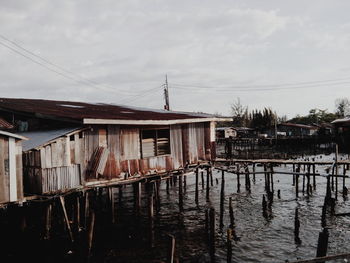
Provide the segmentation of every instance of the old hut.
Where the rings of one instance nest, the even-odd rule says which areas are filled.
[[[138,108],[105,104],[95,104],[78,102],[0,98],[0,116],[15,123],[20,130],[25,130],[24,134],[32,139],[24,144],[24,174],[26,191],[34,193],[51,193],[77,187],[110,182],[132,176],[143,176],[150,174],[167,172],[180,169],[186,165],[209,161],[215,158],[215,121],[226,120],[217,118],[210,115]]]
[[[0,206],[12,202],[19,202],[23,201],[23,192],[22,169],[22,145],[21,147],[22,140],[26,139],[25,137],[15,134],[0,130]]]

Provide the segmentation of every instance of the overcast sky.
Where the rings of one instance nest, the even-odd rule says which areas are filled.
[[[41,98],[113,103],[158,108],[163,108],[163,95],[161,86],[168,74],[171,109],[178,110],[230,114],[230,104],[239,97],[243,105],[247,105],[250,109],[270,107],[280,115],[307,114],[310,108],[328,109],[331,113],[335,110],[334,100],[340,97],[349,97],[350,75],[350,1],[330,0],[287,1],[275,0],[230,0],[215,1],[199,0],[100,0],[96,1],[78,0],[43,1],[39,0],[24,1],[0,0],[0,87],[1,97]]]

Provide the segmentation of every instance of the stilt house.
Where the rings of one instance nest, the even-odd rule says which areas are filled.
[[[32,193],[52,193],[82,186],[111,182],[131,176],[144,176],[150,174],[167,172],[179,169],[188,164],[195,164],[202,161],[209,161],[215,158],[215,122],[224,120],[210,115],[138,108],[105,104],[96,104],[76,102],[22,99],[16,99],[0,98],[0,116],[7,120],[12,120],[18,130],[23,130],[23,134],[31,139],[24,144],[24,168],[25,190]]]
[[[12,202],[19,202],[23,201],[23,189],[22,166],[22,149],[21,142],[27,138],[18,135],[0,130],[0,206]]]

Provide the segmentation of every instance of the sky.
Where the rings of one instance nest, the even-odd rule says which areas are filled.
[[[325,109],[334,113],[336,98],[349,97],[350,71],[350,1],[330,0],[287,1],[273,0],[175,0],[101,0],[97,1],[81,0],[64,0],[56,1],[34,0],[28,1],[0,0],[0,97],[36,98],[108,103],[156,108],[163,108],[163,86],[167,75],[171,110],[218,113],[228,116],[231,112],[231,105],[238,99],[251,110],[270,107],[280,115],[286,115],[291,118],[298,114],[305,115],[312,108]]]

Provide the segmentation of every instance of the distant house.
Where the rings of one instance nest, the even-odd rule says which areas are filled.
[[[276,127],[272,127],[265,132],[271,137],[275,136],[276,130],[277,127],[277,134],[278,135],[280,135],[290,137],[298,137],[311,136],[316,134],[318,129],[318,127],[314,126],[301,124],[289,123],[285,122],[287,123],[283,123],[276,125],[278,126]]]
[[[334,127],[335,136],[337,141],[339,144],[347,147],[347,149],[349,149],[350,143],[350,117],[344,117],[346,118],[342,118],[334,120],[332,123]]]
[[[22,168],[22,148],[21,144],[22,140],[26,140],[26,138],[15,134],[0,130],[0,205],[6,204],[12,202],[21,202],[23,199],[23,191]]]
[[[167,172],[183,168],[187,165],[212,160],[215,156],[215,122],[227,120],[216,118],[210,115],[147,109],[107,104],[96,104],[77,102],[41,100],[0,98],[0,116],[5,119],[13,119],[22,134],[32,139],[24,143],[24,178],[26,191],[33,193],[52,193],[82,186],[91,185],[122,179],[129,176],[143,176],[149,174]]]
[[[217,139],[230,138],[228,137],[237,138],[243,138],[254,137],[255,135],[255,130],[251,128],[245,127],[218,127],[220,128],[216,128],[216,137]]]
[[[223,139],[231,137],[237,137],[237,132],[235,128],[231,127],[220,127],[216,128],[216,138],[219,139]]]

